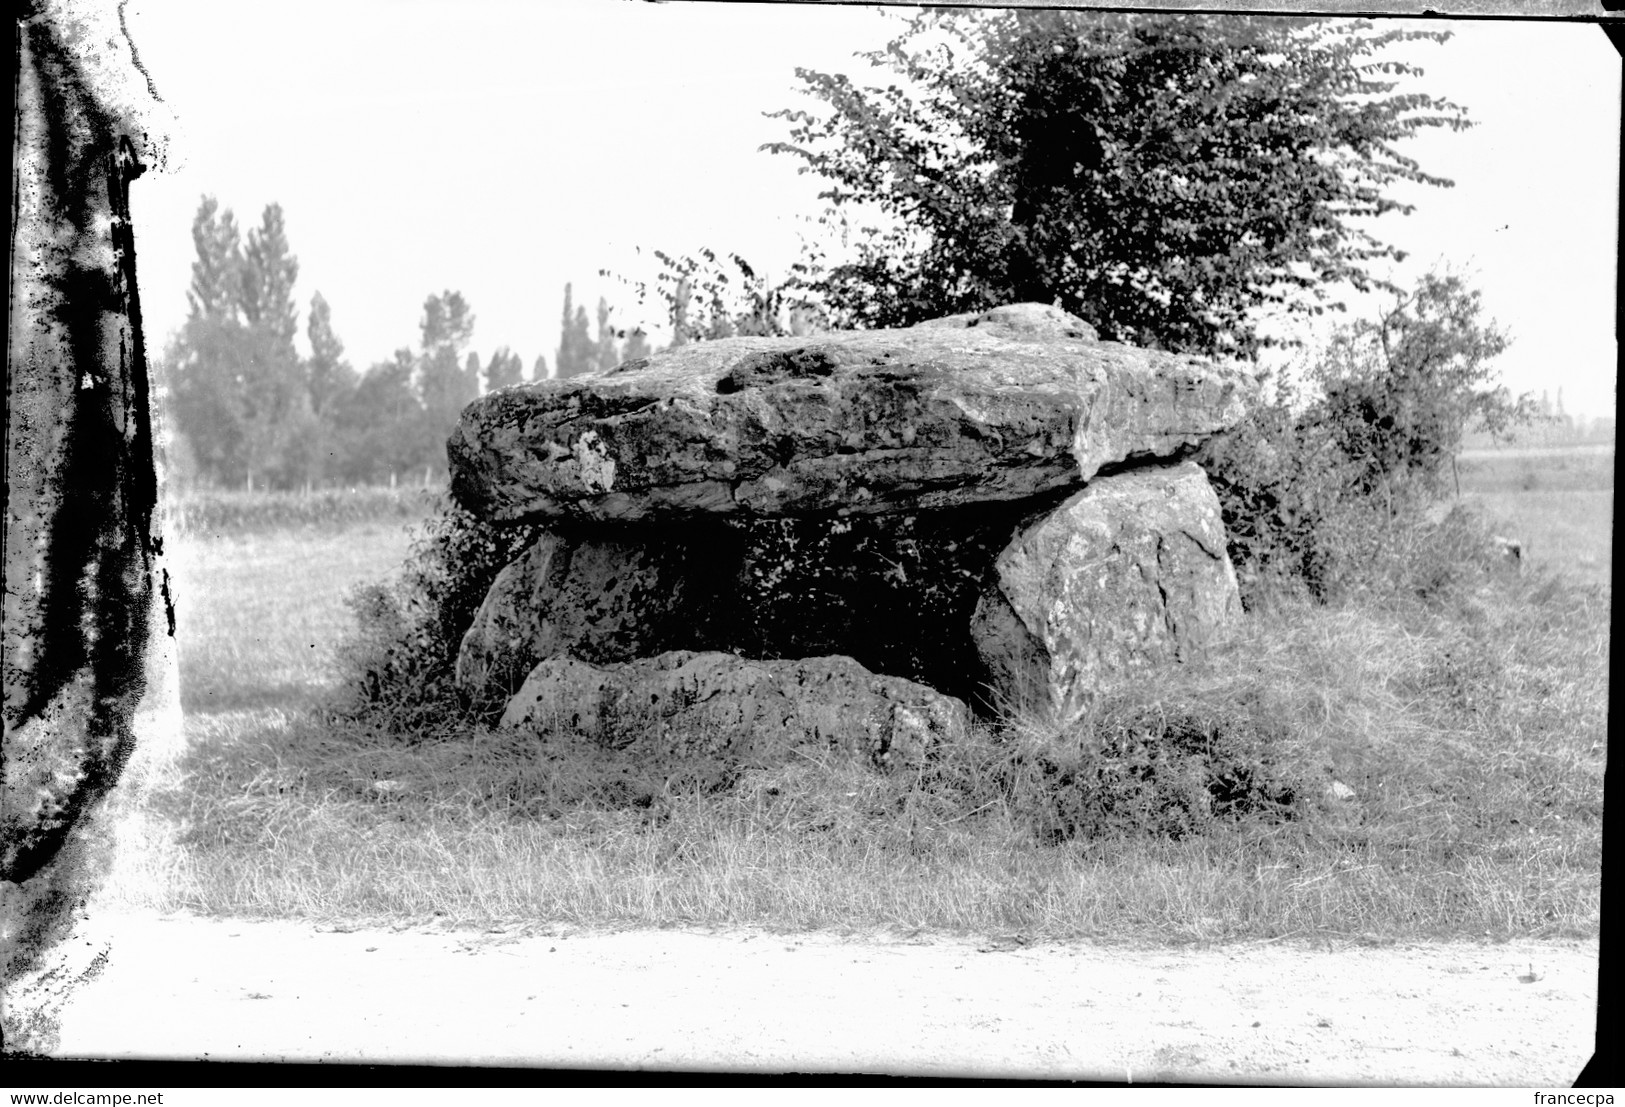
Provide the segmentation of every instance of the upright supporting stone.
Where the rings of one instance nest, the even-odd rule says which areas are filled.
[[[109,54],[125,41],[106,4],[38,4],[18,22],[12,278],[8,335],[4,637],[4,780],[0,808],[0,924],[6,937],[2,973],[10,986],[63,931],[105,852],[90,822],[132,752],[132,717],[145,685],[145,653],[157,587],[154,574],[160,543],[153,529],[156,489],[146,356],[140,320],[128,199],[130,181],[142,172],[148,137],[130,110],[146,93],[123,55],[110,72]]]
[[[1098,479],[1015,537],[995,561],[996,582],[983,593],[972,619],[971,635],[986,667],[993,698],[1004,707],[1066,718],[1087,704],[1102,685],[1146,665],[1191,658],[1222,625],[1242,612],[1236,576],[1226,553],[1226,537],[1217,498],[1200,467],[1188,462],[1131,471]]]

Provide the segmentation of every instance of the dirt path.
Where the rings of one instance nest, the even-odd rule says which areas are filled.
[[[63,949],[58,972],[44,985],[23,982],[10,998],[26,1004],[50,1000],[71,977],[90,971],[62,1000],[56,1056],[377,1061],[692,1070],[698,1069],[1294,1083],[1557,1085],[1571,1083],[1591,1054],[1597,981],[1595,942],[1434,945],[1323,950],[1282,943],[1179,950],[1062,945],[1030,947],[963,940],[666,931],[494,933],[423,928],[334,930],[301,923],[127,916],[98,922]]]

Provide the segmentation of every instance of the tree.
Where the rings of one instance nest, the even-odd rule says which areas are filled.
[[[549,368],[545,355],[538,354],[533,366],[531,380],[538,381],[549,379],[550,375]]]
[[[260,227],[250,231],[241,266],[241,313],[249,326],[263,332],[292,351],[297,328],[297,311],[293,298],[293,289],[298,273],[297,259],[292,255],[286,234],[283,212],[279,204],[273,202],[264,209]]]
[[[1093,323],[1105,337],[1176,349],[1253,355],[1262,343],[1256,327],[1264,310],[1319,314],[1336,286],[1392,288],[1370,272],[1370,263],[1404,256],[1366,231],[1367,218],[1411,209],[1385,192],[1399,180],[1447,187],[1394,148],[1422,127],[1467,127],[1464,110],[1444,100],[1395,89],[1421,71],[1383,56],[1390,45],[1448,38],[1443,32],[1374,28],[1367,22],[1020,10],[922,13],[887,47],[864,56],[902,78],[885,89],[861,88],[845,76],[798,69],[806,91],[828,110],[772,112],[789,124],[789,139],[766,145],[828,181],[826,222],[857,236],[849,261],[816,270],[803,282],[844,326],[890,326],[1017,301],[1053,302]]]
[[[469,306],[459,292],[448,290],[426,299],[420,325],[421,352],[417,360],[416,379],[425,419],[418,437],[425,466],[439,470],[446,466],[444,443],[465,406],[479,395],[477,368],[471,375],[463,360],[463,352],[472,339],[474,319]]]
[[[272,202],[264,210],[259,228],[250,231],[242,256],[239,307],[245,326],[241,337],[244,354],[244,412],[243,461],[246,481],[251,489],[257,478],[272,486],[285,486],[313,478],[317,455],[315,449],[316,428],[303,367],[293,342],[297,329],[297,310],[292,296],[299,265],[290,251],[281,206]]]
[[[237,318],[242,258],[239,232],[231,210],[220,211],[216,198],[203,196],[192,229],[195,253],[188,293],[189,318]]]
[[[187,444],[201,475],[214,482],[234,482],[242,479],[241,460],[244,425],[243,369],[239,337],[241,326],[239,307],[241,244],[234,217],[229,210],[222,212],[214,197],[203,196],[191,227],[195,252],[188,294],[188,317],[182,329],[166,350],[165,362],[171,384],[170,395],[176,428]]]
[[[523,363],[520,357],[504,346],[498,349],[492,356],[485,369],[485,391],[490,392],[502,388],[518,385],[523,381]]]
[[[671,284],[669,293],[667,297],[673,333],[670,347],[675,348],[685,344],[697,335],[691,329],[689,317],[693,286],[688,272],[681,272]],[[683,261],[692,261],[686,257]]]
[[[359,382],[358,374],[343,357],[344,347],[332,326],[330,306],[319,291],[312,296],[306,332],[312,353],[306,363],[305,376],[310,408],[316,424],[308,479],[323,479],[337,474],[344,466],[347,447],[343,439],[343,430],[337,417],[345,401],[355,392]]]
[[[647,357],[653,352],[647,340],[647,333],[639,327],[630,331],[624,344],[621,356],[622,361],[630,361]]]
[[[422,351],[437,354],[448,351],[458,356],[471,340],[475,321],[468,304],[459,292],[448,290],[439,295],[430,295],[425,301],[423,315],[420,319],[420,340]]]
[[[773,284],[737,253],[720,260],[711,249],[701,249],[697,255],[672,255],[659,250],[653,251],[661,266],[656,287],[672,326],[673,338],[670,346],[737,336],[778,336],[807,333],[809,321],[822,313],[808,298],[802,281],[808,270],[803,262],[794,266],[792,279]],[[648,286],[638,283],[632,286],[640,303],[647,301]]]
[[[1376,320],[1360,322],[1337,332],[1317,374],[1324,389],[1324,416],[1346,456],[1358,467],[1360,491],[1382,490],[1388,497],[1413,482],[1430,493],[1441,490],[1446,464],[1453,470],[1466,428],[1474,423],[1497,435],[1534,416],[1537,405],[1530,395],[1514,399],[1506,388],[1495,385],[1496,374],[1491,363],[1510,345],[1507,335],[1492,321],[1482,321],[1480,295],[1455,275],[1429,274]]]
[[[202,472],[215,482],[286,485],[310,479],[319,459],[307,371],[293,344],[298,314],[291,295],[299,267],[288,246],[281,207],[271,203],[243,247],[233,215],[205,195],[194,218],[193,237],[195,251],[187,321],[169,352],[177,428],[186,438]]]
[[[343,358],[344,346],[332,328],[331,309],[320,291],[313,294],[307,325],[307,336],[311,349],[306,375],[312,411],[319,417],[329,410],[336,398],[353,390],[358,382],[357,374]]]
[[[350,482],[387,482],[393,474],[415,470],[425,462],[421,431],[424,421],[424,409],[412,382],[418,367],[418,357],[410,350],[400,349],[391,360],[372,365],[361,378],[356,389],[341,399],[333,416],[343,444],[342,473]]]
[[[563,379],[590,372],[596,365],[596,345],[591,338],[588,319],[584,306],[573,304],[573,285],[566,283],[560,342],[556,355],[555,365],[557,378]]]
[[[597,307],[597,339],[594,352],[594,368],[600,372],[606,372],[615,368],[621,361],[617,332],[611,323],[611,309],[605,297],[600,297]]]

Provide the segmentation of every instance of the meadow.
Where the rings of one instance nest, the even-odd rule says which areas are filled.
[[[1612,448],[1557,448],[1467,452],[1458,462],[1463,498],[1482,507],[1487,515],[1500,521],[1509,536],[1521,540],[1534,564],[1561,571],[1569,579],[1605,586],[1610,584],[1614,454]]]
[[[478,728],[408,741],[343,719],[327,709],[343,693],[333,651],[354,626],[343,599],[355,585],[391,575],[410,549],[412,527],[391,516],[289,527],[226,526],[174,538],[185,753],[127,804],[138,805],[144,830],[103,893],[112,905],[209,914],[401,923],[437,917],[465,925],[531,921],[600,927],[685,925],[917,931],[1166,943],[1218,940],[1577,937],[1597,934],[1611,591],[1612,455],[1463,457],[1461,496],[1528,551],[1523,571],[1488,574],[1431,601],[1359,596],[1326,605],[1292,602],[1249,614],[1206,662],[1160,673],[1118,698],[1124,710],[1246,712],[1279,721],[1292,762],[1316,790],[1301,819],[1240,824],[1193,836],[1046,836],[1008,802],[958,803],[923,779],[814,762],[747,776],[720,796],[648,782],[640,805],[577,803],[581,765],[530,737]],[[1318,793],[1334,779],[1354,791],[1350,800]],[[638,765],[603,769],[636,779]]]

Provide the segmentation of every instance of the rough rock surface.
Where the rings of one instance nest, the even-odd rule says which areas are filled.
[[[621,662],[665,652],[693,640],[692,612],[708,608],[701,590],[707,560],[692,542],[670,534],[637,540],[630,536],[565,537],[545,533],[525,555],[501,570],[461,643],[455,677],[462,688],[485,693],[514,691],[540,660],[567,655],[591,662]]]
[[[597,375],[536,383],[491,393],[466,408],[448,444],[453,492],[466,507],[495,522],[548,519],[600,522],[735,514],[764,516],[925,510],[991,501],[1013,501],[1082,484],[1106,466],[1175,456],[1241,419],[1251,383],[1241,371],[1198,359],[1097,341],[1087,323],[1042,305],[1016,305],[899,330],[842,333],[808,338],[744,338],[692,344]]]
[[[1241,610],[1235,574],[1226,554],[1226,539],[1217,498],[1200,467],[1188,463],[1135,470],[1099,479],[1019,534],[995,561],[995,580],[977,602],[970,633],[985,665],[997,702],[1068,715],[1088,702],[1095,689],[1133,669],[1172,659],[1185,659]]]
[[[538,663],[500,720],[504,726],[575,732],[613,749],[642,748],[653,753],[738,758],[748,764],[775,764],[792,755],[791,750],[838,752],[863,756],[882,766],[917,764],[933,744],[964,736],[969,712],[961,702],[904,679],[873,674],[849,658],[837,656],[763,662],[715,652],[674,651],[620,665],[599,667],[573,658],[556,658]]]

